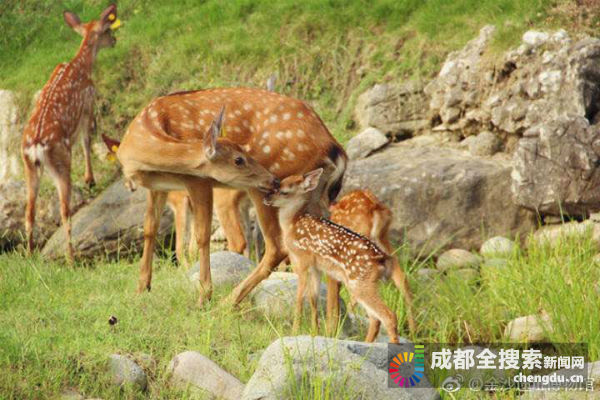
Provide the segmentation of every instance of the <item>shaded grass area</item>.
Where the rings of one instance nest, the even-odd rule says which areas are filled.
[[[178,353],[187,350],[195,350],[207,356],[245,383],[256,368],[260,352],[278,337],[292,335],[291,316],[269,319],[246,300],[238,312],[220,302],[231,291],[230,287],[217,288],[213,302],[202,311],[196,307],[197,293],[184,271],[163,259],[158,260],[155,270],[152,293],[139,296],[134,294],[137,276],[137,262],[99,262],[91,266],[66,267],[60,262],[47,262],[38,257],[26,258],[14,253],[0,255],[0,359],[0,396],[10,399],[52,398],[66,388],[76,388],[87,396],[107,398],[186,398],[191,394],[171,386],[166,369],[169,361]],[[415,269],[431,265],[401,257],[415,293],[417,332],[411,339],[417,342],[500,342],[507,322],[519,316],[547,311],[554,322],[554,331],[548,333],[551,343],[587,342],[591,361],[599,358],[600,328],[596,313],[599,307],[598,284],[600,273],[592,260],[598,249],[590,240],[571,240],[556,248],[533,246],[526,253],[517,249],[505,267],[491,272],[484,266],[481,279],[474,281],[440,276],[431,280],[416,279]],[[113,353],[127,354],[139,359],[142,352],[151,355],[158,363],[149,370],[149,392],[144,394],[112,387],[106,368],[107,357]],[[312,394],[328,393],[329,382],[306,381],[292,391],[294,398],[311,398]],[[398,313],[400,324],[404,324],[404,308],[401,295],[391,284],[382,285],[384,300]],[[299,334],[310,334],[310,328],[306,317]],[[112,314],[120,321],[113,327],[107,323]],[[464,392],[460,398],[480,398],[472,393]],[[517,393],[507,393],[498,398],[514,398]],[[364,329],[354,339],[363,340]],[[401,335],[407,336],[406,330],[401,328]]]

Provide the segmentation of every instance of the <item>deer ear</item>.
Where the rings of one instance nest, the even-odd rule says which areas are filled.
[[[112,24],[117,18],[117,8],[116,4],[112,4],[107,7],[107,8],[103,10],[100,16],[100,21],[105,24],[108,23]]]
[[[205,154],[208,160],[212,160],[216,157],[217,153],[217,138],[221,135],[223,127],[224,117],[225,111],[225,107],[223,107],[220,112],[217,116],[213,121],[209,129],[205,134],[203,142]]]
[[[323,172],[323,168],[319,168],[310,172],[309,172],[304,175],[304,180],[302,184],[302,188],[305,192],[309,192],[315,190],[318,186],[320,178]]]
[[[77,14],[74,13],[69,11],[64,11],[63,14],[64,19],[68,26],[69,26],[75,31],[78,33],[83,36],[85,35],[85,31],[81,23],[81,21]]]

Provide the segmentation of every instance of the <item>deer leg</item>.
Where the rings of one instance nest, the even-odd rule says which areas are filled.
[[[95,186],[95,181],[92,169],[90,145],[91,145],[91,136],[95,133],[96,129],[96,122],[94,117],[90,117],[85,131],[82,136],[82,140],[83,150],[85,165],[85,176],[84,174],[85,183],[91,188]]]
[[[147,205],[144,222],[144,245],[140,268],[140,272],[137,293],[141,293],[147,290],[150,291],[151,287],[152,273],[152,262],[154,253],[156,238],[161,217],[167,197],[167,192],[148,190]]]
[[[404,300],[406,311],[408,324],[410,333],[414,334],[416,330],[416,326],[415,321],[413,315],[413,297],[408,280],[405,273],[400,266],[397,260],[394,257],[393,261],[391,278],[396,286],[402,293]]]
[[[198,249],[200,291],[198,302],[199,307],[203,305],[205,301],[210,300],[212,293],[212,286],[210,268],[210,241],[213,197],[212,184],[207,180],[194,180],[185,183],[189,194],[193,216],[194,233]]]
[[[272,272],[286,256],[283,246],[282,235],[277,216],[277,209],[264,205],[263,200],[264,196],[258,190],[249,190],[248,193],[256,209],[259,223],[265,239],[265,253],[259,264],[245,280],[234,289],[232,296],[234,305],[239,304],[254,287],[269,276]]]
[[[228,250],[236,253],[243,254],[247,248],[247,244],[242,223],[240,212],[240,201],[244,198],[245,192],[240,190],[228,188],[215,188],[213,192],[214,196],[215,211],[226,236],[227,242]]]
[[[47,163],[49,171],[53,179],[58,192],[60,207],[61,222],[65,232],[66,245],[66,257],[69,264],[73,263],[74,259],[71,237],[70,202],[71,190],[70,167],[70,151],[66,148],[58,147],[48,154],[49,158]]]
[[[25,223],[27,239],[27,249],[30,253],[33,252],[34,246],[34,237],[35,207],[37,197],[39,189],[39,184],[41,168],[26,160],[25,163],[25,173],[27,188],[27,197],[26,216]]]
[[[355,291],[357,300],[366,310],[370,318],[374,318],[382,322],[386,329],[391,343],[398,343],[397,326],[397,318],[394,312],[391,311],[379,296],[376,284],[372,287],[362,287],[359,291]],[[372,330],[370,325],[369,332]]]
[[[293,326],[292,330],[295,335],[298,332],[302,316],[304,297],[307,281],[307,277],[308,273],[307,268],[299,267],[294,269],[298,277],[298,282],[296,300],[294,316]]]
[[[172,210],[174,214],[176,245],[176,254],[179,264],[188,267],[189,263],[185,248],[187,232],[187,223],[188,218],[187,213],[188,205],[187,192],[185,196],[180,192],[169,192],[167,199],[167,203]]]
[[[335,336],[338,327],[340,315],[340,308],[339,304],[341,284],[342,283],[329,276],[327,278],[327,294],[326,317],[327,322],[326,324],[327,334],[331,336]]]
[[[381,323],[378,319],[373,317],[369,316],[369,324],[368,331],[366,336],[365,341],[369,343],[373,342],[376,338],[379,332]]]
[[[320,283],[320,274],[312,267],[309,274],[310,283],[309,281],[309,301],[311,308],[311,326],[314,334],[318,335],[319,328],[318,315],[318,299]]]

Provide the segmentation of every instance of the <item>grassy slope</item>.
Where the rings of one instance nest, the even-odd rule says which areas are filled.
[[[97,79],[100,95],[101,131],[120,136],[124,127],[136,112],[153,97],[175,90],[224,85],[243,85],[262,86],[271,72],[279,73],[278,90],[312,101],[328,124],[341,139],[351,125],[349,117],[356,91],[375,81],[413,77],[429,77],[436,71],[447,52],[460,47],[486,23],[498,24],[503,45],[508,47],[530,25],[543,20],[547,7],[542,0],[464,0],[458,1],[382,0],[378,1],[312,0],[301,1],[281,0],[274,2],[249,0],[209,1],[176,0],[167,2],[124,0],[119,2],[119,14],[124,23],[117,48],[102,52],[98,60]],[[17,90],[29,95],[42,86],[55,65],[72,57],[79,43],[78,37],[62,22],[61,9],[68,8],[80,13],[83,20],[96,17],[106,1],[9,1],[2,4],[5,9],[0,20],[0,87]]]
[[[116,398],[118,391],[111,387],[105,368],[107,355],[116,352],[139,356],[141,352],[152,355],[159,363],[150,369],[150,398],[186,398],[186,394],[172,387],[165,371],[169,360],[184,349],[199,351],[245,382],[253,373],[258,359],[251,354],[259,352],[278,337],[292,334],[290,318],[269,320],[248,302],[243,303],[242,311],[236,312],[220,303],[231,288],[221,288],[216,291],[215,300],[205,311],[195,307],[197,293],[184,272],[164,259],[158,261],[151,293],[140,296],[134,295],[138,265],[127,262],[100,263],[92,267],[67,268],[60,263],[46,263],[36,257],[25,259],[16,254],[0,255],[0,351],[0,397],[9,399],[50,398],[65,388],[74,387],[91,397]],[[600,304],[597,289],[600,271],[592,260],[597,248],[588,240],[566,241],[557,249],[534,247],[526,253],[518,251],[509,259],[508,267],[492,275],[484,274],[482,281],[469,283],[460,279],[446,278],[425,282],[414,279],[414,269],[426,266],[401,258],[415,292],[418,327],[415,342],[471,342],[502,341],[502,332],[507,322],[515,317],[546,310],[555,322],[555,331],[549,334],[552,342],[588,342],[592,361],[600,356],[600,329],[597,314]],[[387,304],[394,308],[403,322],[403,306],[400,294],[387,284],[382,290]],[[295,398],[305,398],[310,388],[303,388],[291,395]],[[107,322],[111,315],[117,316],[120,322],[113,328]],[[126,390],[127,398],[146,397]],[[306,320],[300,334],[311,333]],[[511,394],[499,398],[513,398]]]
[[[267,77],[274,73],[278,75],[277,90],[309,101],[339,140],[346,141],[355,128],[351,116],[357,95],[374,82],[411,78],[427,79],[435,74],[447,53],[462,46],[486,24],[496,24],[499,29],[497,48],[506,48],[514,44],[527,28],[557,25],[547,18],[550,7],[544,0],[427,0],[379,0],[375,2],[363,0],[288,0],[268,1],[246,0],[175,0],[167,2],[134,0],[121,0],[118,13],[124,24],[116,48],[102,51],[99,56],[95,74],[99,95],[97,106],[99,132],[119,138],[135,114],[153,98],[175,90],[234,85],[263,86]],[[80,39],[62,20],[61,10],[69,9],[79,13],[83,21],[95,18],[108,2],[97,0],[41,1],[25,0],[4,0],[0,7],[0,88],[17,90],[20,95],[22,119],[27,118],[31,96],[45,83],[56,64],[69,60],[76,52]],[[87,196],[94,196],[113,179],[113,168],[96,160],[94,164],[98,187]],[[83,165],[78,149],[72,166],[76,185],[85,191],[82,183]],[[44,178],[41,195],[55,192]]]

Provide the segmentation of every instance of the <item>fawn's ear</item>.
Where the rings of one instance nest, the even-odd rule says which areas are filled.
[[[85,30],[78,15],[72,12],[68,11],[64,11],[63,14],[64,19],[68,26],[72,27],[71,28],[82,36],[85,36]]]
[[[309,172],[304,175],[304,180],[301,186],[304,192],[309,192],[317,188],[318,184],[319,184],[319,180],[323,172],[323,168],[319,168],[310,172]]]
[[[225,107],[223,107],[220,112],[217,116],[213,121],[209,129],[204,136],[203,142],[205,154],[208,160],[212,160],[216,157],[217,153],[217,138],[221,135],[223,128],[224,117],[225,111]]]
[[[104,29],[109,29],[114,30],[118,29],[121,25],[121,21],[117,17],[117,8],[116,4],[111,4],[101,13],[100,17],[100,21]]]

